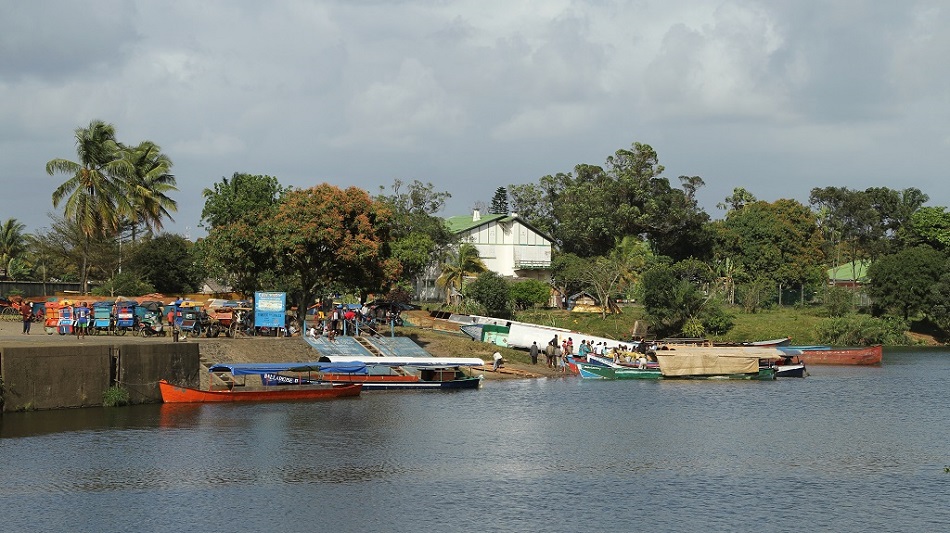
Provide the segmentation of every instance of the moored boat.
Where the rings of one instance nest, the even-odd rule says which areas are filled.
[[[266,373],[292,372],[299,375],[304,374],[310,375],[314,372],[321,372],[331,369],[343,373],[358,373],[367,371],[364,365],[322,365],[314,363],[269,363],[265,364],[222,364],[210,366],[209,374],[229,374],[234,378],[243,377],[242,381],[231,380],[226,388],[203,390],[171,384],[165,380],[159,381],[160,392],[164,403],[249,402],[319,400],[359,396],[363,384],[355,383],[337,384],[328,382],[314,381],[304,386],[295,385],[260,388],[247,386],[246,376],[261,376]]]
[[[460,368],[469,367],[484,366],[485,362],[478,358],[395,357],[333,356],[321,356],[320,362],[351,364],[364,364],[368,370],[367,374],[357,373],[323,373],[320,379],[336,383],[361,383],[364,390],[452,390],[475,389],[480,388],[482,377],[466,375]]]
[[[787,353],[799,355],[806,364],[829,365],[877,365],[882,363],[883,355],[883,349],[881,345],[867,347],[853,348],[802,349],[798,350],[787,349]]]
[[[761,366],[762,361],[776,362],[782,358],[782,353],[775,348],[741,347],[705,347],[684,346],[673,349],[657,350],[656,356],[663,378],[698,379],[748,379],[771,380],[776,378],[776,370],[773,365]]]
[[[579,374],[586,379],[607,379],[612,380],[616,379],[620,380],[627,379],[658,379],[662,378],[661,371],[657,368],[642,368],[618,365],[612,366],[606,366],[598,364],[578,362],[576,364],[579,370]]]

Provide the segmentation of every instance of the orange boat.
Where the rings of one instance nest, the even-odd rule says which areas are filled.
[[[807,365],[877,365],[882,363],[883,355],[883,349],[881,345],[861,348],[835,348],[810,350],[804,349],[800,351],[800,357]]]
[[[315,380],[310,384],[303,386],[298,385],[257,388],[246,387],[246,379],[242,382],[231,381],[229,389],[215,390],[202,390],[170,384],[165,380],[160,380],[159,385],[163,401],[167,403],[244,402],[316,400],[358,396],[362,389],[362,383],[348,383],[338,384]],[[303,363],[253,363],[245,364],[230,363],[213,365],[209,369],[210,374],[230,374],[234,377],[289,372],[296,374],[329,371],[345,373],[366,373],[366,366],[361,364]]]
[[[159,383],[163,402],[168,403],[242,402],[317,400],[359,396],[363,384],[322,384],[303,387],[299,386],[277,387],[270,387],[266,390],[253,389],[249,390],[201,390],[173,385],[162,379]]]

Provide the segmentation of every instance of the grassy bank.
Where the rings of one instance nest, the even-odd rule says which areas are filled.
[[[735,317],[734,327],[722,336],[710,336],[711,340],[734,342],[764,340],[789,336],[795,344],[817,344],[816,325],[824,319],[813,309],[808,309],[787,307],[761,311],[750,314],[737,309],[729,310]],[[618,315],[608,315],[605,319],[594,313],[573,313],[561,310],[537,310],[519,313],[516,320],[569,329],[607,338],[622,339],[630,338],[635,324],[638,320],[644,322],[643,308],[637,306],[623,307],[623,313]]]

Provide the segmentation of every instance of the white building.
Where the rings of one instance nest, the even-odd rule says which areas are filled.
[[[515,213],[482,215],[476,209],[471,215],[455,216],[446,219],[446,223],[450,230],[459,236],[461,241],[475,245],[483,262],[490,271],[511,279],[536,279],[547,282],[551,276],[552,239],[534,227]],[[419,298],[433,300],[444,299],[444,295],[440,297],[433,281],[439,276],[438,265],[432,265],[416,288]]]

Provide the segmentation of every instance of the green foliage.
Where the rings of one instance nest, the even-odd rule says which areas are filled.
[[[128,405],[130,400],[129,393],[127,390],[119,386],[112,386],[103,392],[103,407],[109,407],[124,406]]]
[[[130,268],[140,275],[142,282],[152,285],[154,289],[143,294],[156,291],[165,294],[181,294],[193,292],[204,281],[201,270],[196,266],[196,256],[193,244],[181,235],[165,233],[153,238],[140,241],[136,245],[132,255],[128,262]]]
[[[909,244],[926,244],[938,250],[950,250],[950,216],[945,207],[922,207],[913,213],[910,226],[905,237]]]
[[[510,294],[516,309],[523,310],[528,308],[545,306],[550,299],[551,289],[550,285],[540,280],[529,279],[514,282],[510,284]]]
[[[508,214],[508,193],[506,187],[498,187],[495,192],[491,202],[490,213],[495,214]]]
[[[682,277],[675,265],[658,264],[643,273],[639,289],[645,311],[657,335],[664,336],[680,333],[689,319],[698,319],[706,301],[706,296],[694,283]]]
[[[575,166],[572,173],[559,173],[542,177],[537,187],[513,189],[513,201],[519,213],[524,211],[529,220],[536,221],[539,227],[551,232],[564,251],[582,257],[606,256],[619,240],[628,235],[645,235],[657,253],[679,259],[691,256],[707,257],[711,248],[711,240],[705,226],[710,217],[699,208],[695,198],[695,191],[704,184],[699,177],[681,176],[682,190],[673,188],[667,178],[660,177],[664,170],[652,146],[634,142],[629,149],[618,150],[607,159],[604,166],[581,164]],[[544,202],[537,200],[540,194]]]
[[[739,300],[745,312],[749,313],[753,313],[770,305],[774,297],[774,292],[775,288],[772,281],[760,278],[747,283],[739,285],[738,290]]]
[[[453,289],[459,293],[463,292],[465,277],[484,272],[488,269],[480,258],[478,250],[475,246],[469,243],[462,243],[456,248],[450,251],[447,258],[440,266],[441,273],[435,283],[446,290],[446,303],[451,305]]]
[[[287,190],[278,183],[276,177],[235,173],[231,179],[224,178],[210,189],[204,189],[205,205],[202,212],[202,225],[209,229],[207,237],[196,243],[196,258],[206,276],[221,280],[243,294],[250,294],[265,285],[265,280],[272,281],[280,277],[277,271],[277,257],[266,223],[273,218]]]
[[[697,318],[690,318],[685,321],[681,332],[683,336],[694,338],[703,338],[706,334],[706,330],[701,320]]]
[[[753,202],[728,212],[726,218],[718,227],[718,233],[716,254],[720,261],[727,259],[732,260],[747,277],[743,281],[753,278],[770,280],[775,284],[800,286],[816,279],[823,269],[822,239],[814,214],[805,206],[794,200],[779,200],[773,203],[761,201]]]
[[[727,312],[725,305],[722,301],[717,298],[707,300],[702,309],[700,316],[705,335],[723,335],[733,328],[735,321],[735,317],[731,314]]]
[[[905,334],[909,329],[907,322],[901,319],[892,317],[878,318],[863,314],[851,314],[841,317],[827,319],[819,323],[817,330],[818,338],[821,343],[839,346],[865,346],[878,344],[887,345],[910,345],[912,340]]]
[[[446,200],[452,196],[448,192],[436,192],[432,183],[423,183],[415,180],[408,185],[396,179],[392,186],[392,195],[379,194],[376,199],[386,205],[391,212],[389,233],[391,238],[390,255],[403,266],[399,277],[408,284],[423,272],[430,262],[444,260],[444,251],[448,246],[456,241],[456,237],[436,214],[443,209]]]
[[[853,290],[842,287],[830,285],[826,285],[822,293],[822,306],[828,317],[842,317],[854,311],[855,307],[854,302],[855,294]]]
[[[907,321],[911,316],[929,310],[934,304],[943,303],[933,301],[933,287],[939,283],[947,267],[947,257],[942,253],[927,246],[919,246],[881,257],[868,268],[868,280],[867,291],[876,306],[889,312],[898,314]]]
[[[121,296],[126,296],[133,297],[156,292],[156,288],[144,280],[136,273],[131,271],[127,271],[119,273],[92,290],[92,294],[98,296],[108,296],[112,297]]]
[[[507,318],[511,316],[511,296],[508,281],[496,273],[487,271],[480,274],[468,288],[468,293],[473,299],[484,307],[490,316],[501,318]]]

